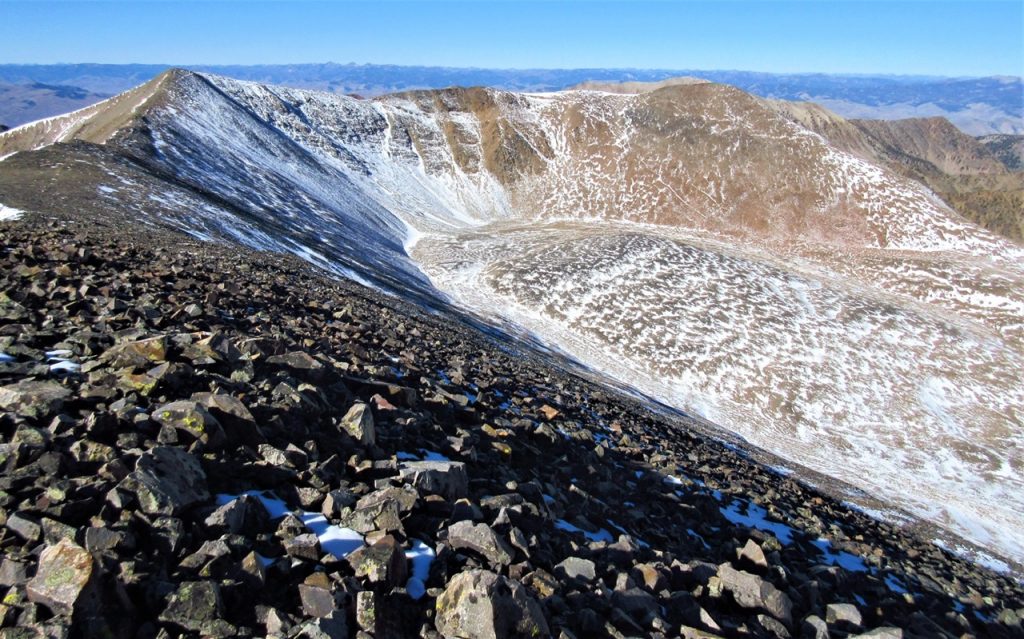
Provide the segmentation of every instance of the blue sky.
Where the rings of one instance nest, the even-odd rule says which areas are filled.
[[[523,2],[478,1],[474,2],[350,2],[264,1],[170,2],[151,0],[124,2],[61,2],[0,0],[0,63],[99,62],[103,63],[232,64],[341,62],[520,68],[628,67],[641,68],[948,75],[1024,75],[1024,4],[1021,0],[979,1],[758,1],[562,2],[550,0]]]

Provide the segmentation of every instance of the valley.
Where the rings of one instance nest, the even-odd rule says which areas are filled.
[[[628,93],[585,90],[532,94],[476,89],[418,91],[365,100],[173,70],[118,98],[61,118],[12,130],[0,138],[0,203],[21,209],[73,207],[77,213],[115,209],[127,217],[213,241],[294,254],[328,271],[428,305],[451,302],[484,320],[524,327],[542,342],[566,352],[583,368],[726,428],[798,469],[808,468],[882,500],[908,514],[974,544],[1003,566],[1024,556],[1020,470],[1024,451],[1022,248],[958,215],[928,188],[886,164],[794,121],[772,104],[728,86],[699,82]]]

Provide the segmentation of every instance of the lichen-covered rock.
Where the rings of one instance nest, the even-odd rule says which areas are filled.
[[[133,472],[118,485],[135,495],[143,512],[148,514],[175,515],[193,505],[209,500],[210,496],[206,482],[206,476],[197,459],[192,455],[178,448],[163,446],[152,449],[140,457]]]
[[[66,399],[71,395],[71,391],[58,383],[49,381],[24,380],[17,383],[0,387],[0,409],[7,410],[31,418],[42,418],[58,412],[62,407]]]
[[[30,601],[44,605],[56,614],[70,614],[95,593],[91,592],[95,568],[93,559],[89,551],[66,539],[44,549],[40,555],[39,564],[36,574],[27,584],[27,594]]]
[[[226,439],[223,429],[217,419],[203,406],[197,402],[188,400],[181,400],[159,406],[152,414],[152,419],[165,428],[170,428],[183,433],[190,441],[194,439],[202,443],[206,448],[214,449],[223,445]]]
[[[154,363],[163,361],[167,359],[167,340],[165,336],[158,336],[145,339],[123,342],[115,345],[102,354],[100,360],[116,368],[130,368],[134,369],[148,367]]]
[[[407,562],[401,547],[393,536],[387,535],[372,545],[362,547],[351,553],[346,559],[352,567],[356,577],[365,578],[372,584],[381,584],[392,587],[404,584],[407,577]]]
[[[366,404],[361,402],[356,402],[342,418],[340,422],[341,428],[351,436],[365,445],[372,445],[376,443],[376,434],[374,421],[370,407]]]
[[[436,602],[436,625],[439,632],[448,639],[508,639],[545,637],[549,635],[549,629],[540,606],[519,582],[485,570],[472,570],[460,573],[450,580],[445,590]]]
[[[223,604],[218,584],[210,581],[183,582],[171,596],[165,609],[159,616],[159,620],[205,636],[218,638],[232,636],[236,630],[223,619]]]
[[[356,621],[361,630],[372,633],[375,631],[378,619],[378,594],[372,591],[362,591],[357,593],[356,598]]]

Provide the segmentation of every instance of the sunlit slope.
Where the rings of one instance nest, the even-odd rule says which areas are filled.
[[[517,94],[481,89],[412,92],[369,101],[173,71],[136,97],[117,97],[90,111],[0,134],[4,154],[24,150],[0,166],[31,170],[32,149],[45,146],[56,181],[63,146],[109,158],[73,184],[113,206],[130,200],[141,221],[171,224],[197,236],[295,253],[321,266],[401,294],[446,295],[481,316],[518,322],[592,366],[682,409],[701,413],[785,458],[838,477],[1011,558],[1024,557],[1022,455],[1022,249],[962,218],[920,183],[875,162],[849,139],[842,149],[769,104],[730,87],[707,83],[669,86],[639,93],[572,90],[553,94]],[[29,204],[0,191],[0,201],[24,209]]]

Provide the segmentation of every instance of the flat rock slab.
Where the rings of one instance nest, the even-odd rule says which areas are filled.
[[[90,593],[87,592],[93,577],[94,565],[91,554],[85,549],[66,539],[45,548],[41,553],[36,576],[27,583],[28,600],[44,605],[56,614],[71,614],[76,608],[84,604]]]
[[[27,417],[40,418],[58,412],[67,398],[71,395],[71,391],[58,383],[50,381],[24,380],[15,384],[0,387],[0,409],[8,410]]]

